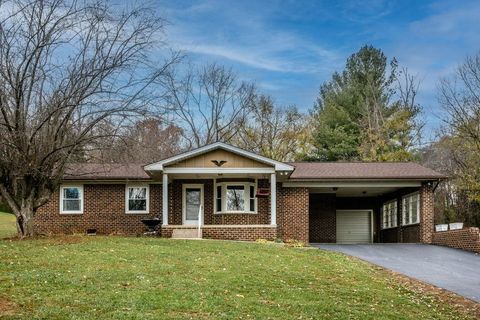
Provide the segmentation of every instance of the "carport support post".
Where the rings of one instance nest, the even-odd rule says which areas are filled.
[[[271,212],[271,225],[275,226],[276,224],[276,173],[272,173],[271,176],[270,180],[271,196],[271,202],[270,206]]]
[[[421,203],[420,210],[420,242],[425,243],[432,243],[433,234],[434,230],[434,200],[433,183],[423,183],[420,192],[420,199]]]
[[[162,183],[162,225],[167,227],[168,223],[168,174],[164,173],[163,172]]]

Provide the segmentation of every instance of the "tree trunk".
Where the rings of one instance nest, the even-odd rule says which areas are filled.
[[[29,199],[25,199],[21,206],[19,211],[16,215],[16,222],[18,234],[20,238],[30,237],[34,236],[34,228],[33,223],[34,223],[33,219],[34,215],[33,205],[33,201]]]

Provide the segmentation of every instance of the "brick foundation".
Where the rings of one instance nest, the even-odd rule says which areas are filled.
[[[204,225],[202,228],[202,237],[206,239],[231,240],[248,241],[254,241],[258,239],[264,239],[272,241],[276,239],[277,232],[277,228],[273,226],[255,225],[232,225],[228,226],[210,225]],[[172,226],[162,226],[161,231],[161,236],[167,238],[171,237],[174,229],[179,228],[197,229],[194,227]]]
[[[480,228],[466,228],[461,230],[453,230],[441,232],[437,232],[433,233],[432,238],[432,244],[451,247],[464,250],[473,252],[480,253]]]

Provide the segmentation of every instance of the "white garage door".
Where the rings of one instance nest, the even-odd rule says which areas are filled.
[[[351,244],[358,243],[370,243],[372,234],[371,229],[371,215],[370,211],[366,210],[341,210],[336,212],[336,237],[337,243]]]

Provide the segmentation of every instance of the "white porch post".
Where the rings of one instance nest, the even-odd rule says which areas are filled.
[[[167,224],[168,226],[168,174],[164,173],[162,179],[163,177],[162,186],[162,225],[166,226]]]
[[[272,173],[271,176],[270,180],[271,198],[271,221],[271,225],[276,225],[276,173]]]

